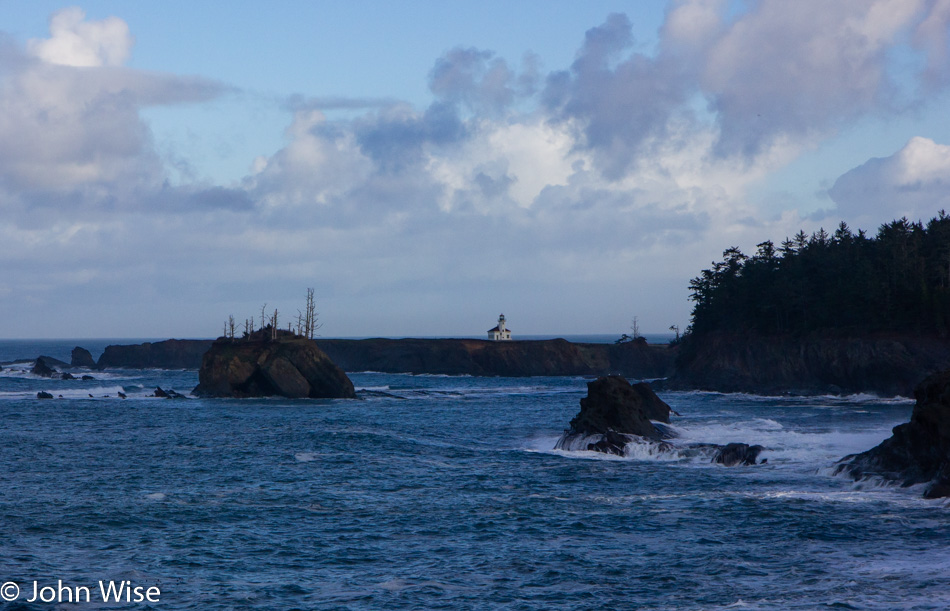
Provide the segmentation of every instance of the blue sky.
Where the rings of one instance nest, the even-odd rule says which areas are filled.
[[[687,0],[672,2],[277,2],[273,3],[89,2],[82,4],[0,2],[0,269],[0,337],[202,337],[215,335],[229,313],[243,321],[266,303],[292,316],[314,286],[326,336],[481,334],[503,310],[516,334],[626,333],[634,315],[647,333],[689,323],[688,280],[731,245],[751,252],[758,242],[846,222],[870,230],[895,217],[927,218],[950,205],[950,0],[759,1]]]

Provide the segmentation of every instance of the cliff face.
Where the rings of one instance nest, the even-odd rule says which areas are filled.
[[[199,384],[194,391],[197,396],[220,397],[243,397],[280,396],[294,398],[355,398],[354,386],[346,375],[311,339],[285,337],[272,340],[216,340],[204,355],[199,373]]]
[[[873,392],[885,395],[911,395],[916,384],[930,373],[950,366],[950,342],[929,338],[898,336],[874,336],[855,338],[812,336],[801,338],[784,337],[738,336],[724,334],[709,334],[699,338],[693,338],[683,347],[676,364],[676,372],[668,382],[668,389],[698,389],[725,392],[748,392],[764,394],[799,393],[803,394]]]
[[[858,480],[873,476],[877,476],[906,486],[930,482],[924,494],[925,498],[937,498],[950,496],[950,369],[929,377],[919,385],[915,391],[916,404],[910,422],[893,428],[893,436],[867,452],[846,457],[838,469]]]
[[[132,345],[111,345],[106,347],[97,364],[98,369],[111,368],[147,368],[170,369],[200,369],[203,355],[212,346],[213,340],[180,340],[172,339],[154,343],[147,343]]]
[[[498,341],[459,339],[394,339],[336,340],[317,340],[318,345],[337,363],[348,371],[376,371],[392,373],[425,373],[455,375],[514,376],[602,375],[615,373],[637,378],[663,377],[672,373],[672,350],[665,346],[636,345],[632,343],[618,344],[575,344],[562,339],[533,341]]]

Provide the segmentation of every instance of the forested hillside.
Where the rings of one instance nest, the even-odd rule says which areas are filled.
[[[691,298],[695,303],[687,344],[711,333],[799,336],[825,331],[849,335],[889,332],[947,338],[950,331],[950,217],[943,210],[926,224],[902,218],[881,226],[874,237],[861,230],[854,234],[843,221],[831,235],[823,229],[809,236],[802,232],[776,246],[771,240],[760,243],[755,254],[749,257],[736,248],[725,250],[723,258],[690,282]]]

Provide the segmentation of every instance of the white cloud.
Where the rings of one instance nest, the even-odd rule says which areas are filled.
[[[50,39],[29,41],[28,49],[41,60],[14,52],[4,55],[0,83],[0,191],[6,191],[0,206],[25,205],[41,209],[45,203],[57,207],[66,202],[88,214],[92,204],[114,210],[144,204],[156,189],[161,189],[165,174],[163,163],[154,150],[150,131],[138,112],[145,106],[209,100],[225,91],[221,85],[205,79],[142,72],[119,66],[128,54],[132,41],[125,23],[115,17],[98,22],[84,22],[80,9],[65,9],[52,16]]]
[[[134,42],[126,22],[116,17],[110,17],[100,21],[85,21],[85,13],[78,7],[69,7],[57,11],[50,19],[50,39],[31,39],[27,44],[27,49],[38,58],[53,64],[77,67],[121,66],[130,54]]]
[[[720,152],[755,155],[775,137],[795,138],[817,134],[824,135],[847,121],[887,105],[891,88],[886,59],[886,52],[921,13],[922,2],[915,0],[846,0],[830,3],[820,0],[799,0],[795,2],[768,1],[755,4],[750,12],[732,23],[724,34],[710,45],[702,79],[703,90],[709,95],[722,131]]]
[[[852,218],[864,218],[874,224],[879,224],[901,216],[906,216],[912,220],[926,220],[933,216],[938,209],[950,209],[950,146],[939,144],[925,137],[914,137],[900,150],[889,157],[872,159],[839,177],[829,192],[841,213]]]

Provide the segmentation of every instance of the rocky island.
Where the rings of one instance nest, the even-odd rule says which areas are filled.
[[[268,328],[241,339],[222,337],[215,341],[204,355],[199,373],[199,384],[192,393],[204,397],[246,397],[279,396],[294,398],[355,398],[354,386],[343,371],[312,340],[282,331],[275,334]]]
[[[621,376],[605,376],[588,383],[588,396],[580,400],[581,411],[570,421],[569,428],[556,443],[555,449],[583,449],[624,456],[625,445],[640,438],[652,441],[659,441],[670,436],[665,430],[660,428],[653,421],[670,424],[670,407],[657,396],[646,383],[631,384]]]
[[[674,452],[683,457],[701,456],[724,466],[755,465],[759,454],[764,450],[764,446],[733,442],[725,444],[699,443],[676,445],[672,441],[676,436],[672,428],[668,427],[672,410],[646,383],[631,384],[621,376],[605,376],[588,383],[588,396],[580,400],[580,411],[570,422],[569,427],[555,444],[555,449],[570,451],[586,450],[625,457],[631,444],[648,444],[650,453],[663,453]]]

